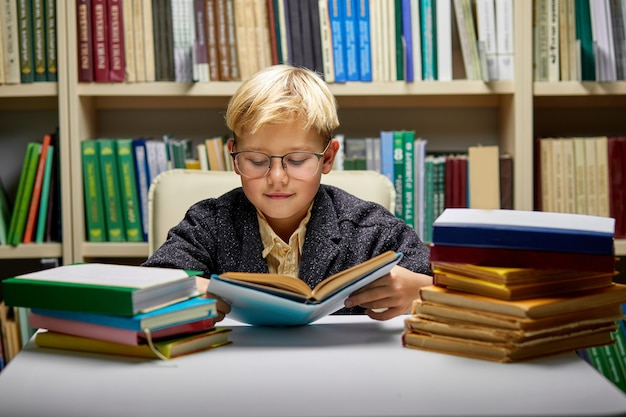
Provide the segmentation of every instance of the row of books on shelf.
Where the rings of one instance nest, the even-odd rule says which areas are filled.
[[[541,137],[536,144],[537,164],[537,174],[535,188],[537,205],[540,210],[595,215],[614,218],[616,221],[615,238],[626,238],[626,137],[618,136],[594,136],[590,137]]]
[[[624,0],[534,0],[534,47],[535,55],[534,78],[537,81],[610,81],[626,80],[626,29],[625,25],[626,7]]]
[[[16,276],[3,281],[4,312],[12,310],[18,316],[8,317],[2,329],[13,327],[4,339],[21,337],[5,355],[8,360],[35,334],[34,343],[40,347],[92,352],[165,360],[229,344],[228,336],[230,329],[216,326],[216,300],[199,295],[196,289],[196,271],[109,264],[85,263],[57,267]]]
[[[411,314],[405,321],[403,344],[407,347],[500,362],[516,362],[564,352],[580,351],[614,345],[618,324],[624,317],[623,305],[626,301],[626,285],[612,282],[615,274],[614,235],[614,218],[564,213],[511,210],[447,209],[435,222],[430,258],[433,272],[433,285],[421,289],[420,298],[414,301]]]
[[[0,84],[13,84],[39,82],[56,81],[58,68],[57,57],[57,31],[56,0],[2,0],[0,10]]]
[[[0,244],[16,246],[20,244],[51,242],[61,242],[61,216],[58,145],[58,133],[45,134],[41,142],[28,142],[17,187],[15,198],[11,201],[8,193],[0,180]]]
[[[241,80],[270,65],[287,63],[312,69],[323,75],[326,82],[449,80],[460,78],[479,80],[512,79],[514,65],[513,0],[478,0],[475,8],[472,0],[153,0],[76,0],[77,16],[79,82],[216,81]]]

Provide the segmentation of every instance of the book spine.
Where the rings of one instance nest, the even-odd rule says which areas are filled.
[[[514,31],[513,0],[496,0],[495,4],[496,22],[496,27],[497,67],[497,75],[499,80],[514,80]]]
[[[126,82],[133,83],[137,81],[136,76],[136,63],[134,35],[133,4],[132,0],[122,0],[122,15],[124,43],[124,78]]]
[[[358,43],[357,20],[358,11],[356,7],[356,0],[344,0],[344,15],[345,51],[346,73],[346,81],[358,81],[359,79]]]
[[[224,81],[231,81],[230,56],[230,51],[228,29],[228,22],[226,0],[215,0],[216,35],[217,41],[219,80]]]
[[[320,33],[321,43],[322,61],[324,80],[328,83],[334,83],[335,79],[334,68],[334,59],[332,49],[331,31],[328,8],[328,0],[318,0],[318,7],[320,22]]]
[[[394,181],[393,181],[396,193],[395,215],[399,218],[403,218],[403,200],[404,196],[403,187],[404,181],[403,176],[405,171],[404,164],[404,136],[402,131],[393,131],[394,145],[393,155],[394,159]]]
[[[56,0],[45,0],[45,42],[46,76],[47,81],[58,81],[58,76],[57,44],[57,29]]]
[[[96,140],[86,140],[81,142],[81,154],[83,174],[83,184],[85,209],[86,237],[87,241],[92,242],[104,242],[107,240],[106,231],[106,225],[101,180],[101,173],[99,161],[99,142]]]
[[[94,77],[94,81],[99,82],[109,82],[109,72],[110,64],[109,59],[108,28],[109,26],[107,8],[107,0],[92,0],[92,13],[91,17],[93,32],[92,43],[93,41]]]
[[[228,42],[230,62],[229,66],[230,70],[230,74],[229,78],[234,81],[241,79],[239,64],[239,60],[237,50],[238,44],[236,36],[235,16],[234,5],[234,0],[226,0],[226,10],[227,24]]]
[[[344,31],[343,3],[342,0],[329,0],[329,12],[331,28],[331,35],[333,50],[334,64],[335,82],[342,83],[347,81],[345,48]]]
[[[116,154],[116,144],[115,140],[109,139],[99,139],[99,161],[101,172],[102,187],[104,198],[104,210],[106,217],[106,221],[107,241],[114,242],[121,242],[125,241],[125,236],[124,223],[122,211],[121,196]]]
[[[144,240],[144,236],[136,177],[134,160],[132,139],[118,139],[116,144],[117,156],[117,162],[119,171],[121,198],[122,196],[122,209],[127,241],[132,242],[140,242]]]
[[[77,29],[78,69],[78,78],[80,82],[91,82],[94,80],[93,65],[93,42],[92,44],[93,31],[91,19],[91,0],[76,0]]]
[[[146,82],[146,56],[144,42],[144,35],[145,31],[144,27],[143,4],[143,0],[124,0],[132,3],[132,25],[134,33],[132,38],[134,45],[135,65],[134,65],[136,74],[134,79],[138,82]]]
[[[24,233],[22,239],[22,243],[32,243],[35,237],[34,235],[36,226],[37,216],[41,199],[41,196],[47,160],[47,155],[52,139],[51,135],[44,135],[41,148],[40,154],[38,159],[36,172],[34,180],[32,193],[26,221]]]
[[[38,212],[37,225],[35,233],[35,243],[43,243],[46,229],[46,224],[48,220],[52,174],[52,170],[54,166],[54,160],[55,162],[54,153],[55,147],[51,145],[48,149],[44,174],[44,179],[42,187],[40,207]]]
[[[145,141],[144,139],[135,139],[133,142],[134,163],[136,171],[137,188],[139,197],[142,223],[143,229],[144,241],[147,241],[148,235],[148,192],[150,183],[150,179],[148,167],[147,152]]]
[[[33,153],[36,152],[36,148],[37,144],[33,143],[29,143],[27,146],[18,183],[18,185],[12,213],[11,212],[9,227],[7,235],[7,243],[17,245],[21,239],[21,235],[15,244],[15,237],[18,218],[18,212],[20,208],[21,202],[23,200],[26,186],[26,180],[30,166],[30,162],[33,157]]]
[[[125,79],[125,51],[123,11],[122,0],[108,0],[108,39],[109,41],[108,48],[110,68],[109,73],[109,81],[116,82],[123,82]]]
[[[156,81],[156,68],[154,30],[153,0],[143,0],[142,9],[143,43],[143,57],[145,64],[145,81],[150,82]],[[192,11],[190,11],[189,22],[192,22]],[[189,26],[193,28],[193,25]]]
[[[405,56],[406,62],[405,75],[405,79],[407,82],[411,82],[415,81],[414,54],[413,36],[412,33],[414,29],[412,23],[413,15],[411,11],[411,5],[412,1],[408,0],[402,0],[402,35],[405,46]]]
[[[373,80],[372,69],[371,38],[370,11],[369,0],[357,0],[357,11],[358,33],[358,48],[359,52],[358,59],[359,67],[360,71],[359,76],[359,80],[363,82],[369,82]]]
[[[40,82],[47,81],[47,75],[46,70],[47,66],[46,57],[46,42],[45,19],[45,9],[44,0],[31,0],[32,15],[33,53],[34,77],[34,82]]]
[[[436,57],[435,53],[436,49],[435,26],[434,21],[433,0],[421,0],[420,7],[421,32],[422,69],[422,79],[428,81],[436,80],[435,61]]]
[[[4,44],[4,54],[5,82],[8,84],[16,84],[21,82],[20,56],[19,51],[19,36],[17,12],[17,3],[13,0],[1,0],[0,5],[2,8],[0,27]]]
[[[31,83],[35,81],[35,74],[34,51],[33,36],[34,32],[33,28],[32,7],[30,0],[17,0],[19,53],[20,59],[20,79],[21,83]]]
[[[38,166],[43,144],[34,143],[30,156],[28,160],[26,173],[24,178],[20,178],[20,182],[24,180],[23,191],[18,201],[17,197],[14,209],[14,214],[16,217],[14,233],[10,239],[9,244],[13,245],[17,245],[23,242],[23,238],[32,198],[36,176],[38,171]]]
[[[415,150],[414,146],[415,142],[415,131],[403,131],[403,164],[404,168],[402,188],[403,195],[402,200],[402,206],[403,220],[413,228],[415,221],[415,166]]]
[[[215,4],[216,0],[206,0],[206,9],[205,7],[206,17],[207,48],[209,67],[209,78],[212,80],[220,80],[220,73],[219,56],[217,36],[217,22],[215,10],[216,10]]]

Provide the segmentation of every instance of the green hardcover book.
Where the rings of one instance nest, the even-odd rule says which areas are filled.
[[[46,71],[47,81],[58,81],[57,49],[57,31],[56,0],[44,0],[45,8],[45,47]]]
[[[434,220],[434,203],[435,191],[434,186],[435,156],[431,155],[426,155],[424,165],[424,188],[425,186],[424,195],[424,234],[423,239],[424,243],[432,243],[432,224]]]
[[[606,370],[608,374],[604,375],[617,387],[623,392],[626,392],[626,376],[623,372],[618,355],[615,344],[608,345],[604,345],[600,347],[601,353],[604,357],[607,366]]]
[[[30,0],[17,0],[18,22],[18,35],[19,47],[20,65],[21,83],[32,83],[35,79],[34,46],[33,39],[34,37],[32,12]]]
[[[83,182],[85,213],[85,219],[86,237],[89,242],[103,242],[107,240],[106,231],[106,224],[103,199],[101,175],[99,160],[99,142],[95,140],[86,140],[81,142],[81,153],[83,173]]]
[[[40,153],[42,145],[39,143],[28,143],[24,164],[18,185],[18,189],[10,225],[8,240],[9,245],[17,246],[21,243],[28,213]]]
[[[122,211],[122,199],[117,161],[116,142],[114,139],[99,139],[99,153],[102,187],[103,192],[107,235],[107,241],[114,242],[122,242],[126,240],[125,226]]]
[[[126,239],[130,242],[139,242],[143,241],[143,230],[139,202],[133,152],[133,139],[118,139],[116,144],[117,150],[117,163],[119,172],[123,217],[126,233]]]
[[[6,279],[2,282],[3,296],[6,304],[12,306],[127,316],[131,316],[189,298],[198,294],[194,277],[202,272],[165,268],[149,268],[137,266],[91,263],[78,263],[30,273]]]
[[[402,187],[403,195],[402,199],[403,205],[403,220],[413,228],[415,221],[415,151],[414,147],[415,139],[415,131],[403,131],[403,144],[404,174],[402,180]]]
[[[47,68],[46,57],[46,44],[45,21],[45,9],[44,0],[31,0],[33,33],[33,57],[35,73],[34,74],[34,81],[38,82],[47,81],[46,66]]]
[[[394,14],[395,12],[395,48],[396,70],[396,77],[397,81],[401,81],[405,79],[404,73],[405,71],[405,64],[404,62],[405,50],[402,33],[403,32],[402,23],[402,0],[395,0]]]
[[[46,226],[46,222],[47,218],[49,201],[52,169],[54,158],[54,146],[50,145],[46,155],[46,164],[45,164],[43,181],[41,193],[40,206],[38,212],[37,223],[35,235],[35,243],[43,243]]]
[[[403,199],[404,195],[403,191],[404,161],[404,136],[403,131],[393,131],[393,141],[394,147],[393,151],[394,169],[394,185],[396,193],[395,215],[399,218],[403,218]]]
[[[590,2],[587,0],[575,0],[575,15],[576,37],[580,42],[580,54],[581,76],[582,81],[596,81],[594,43],[591,22]]]

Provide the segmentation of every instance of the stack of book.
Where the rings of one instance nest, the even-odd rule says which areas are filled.
[[[196,287],[195,277],[199,272],[174,269],[107,264],[87,263],[59,267],[22,275],[7,279],[2,283],[4,300],[9,305],[30,308],[30,326],[39,329],[34,340],[37,346],[43,347],[160,359],[168,359],[228,344],[229,328],[215,328],[216,300],[199,296]]]
[[[446,209],[434,224],[431,257],[434,285],[421,289],[420,298],[414,301],[412,315],[405,320],[404,346],[500,362],[512,362],[613,343],[611,335],[616,329],[616,321],[622,318],[621,304],[626,303],[626,285],[614,283],[615,263],[613,244],[614,219],[586,215],[506,210]]]

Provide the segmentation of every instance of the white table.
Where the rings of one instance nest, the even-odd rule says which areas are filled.
[[[587,364],[571,353],[523,363],[501,364],[405,348],[401,346],[402,317],[383,323],[375,322],[364,316],[331,316],[309,326],[294,328],[256,328],[225,322],[234,329],[230,337],[234,344],[166,362],[137,360],[128,358],[38,348],[31,342],[0,374],[0,416],[20,417],[49,416],[153,416],[181,417],[196,416],[455,416],[462,415],[485,416],[603,416],[626,415],[626,396]]]

